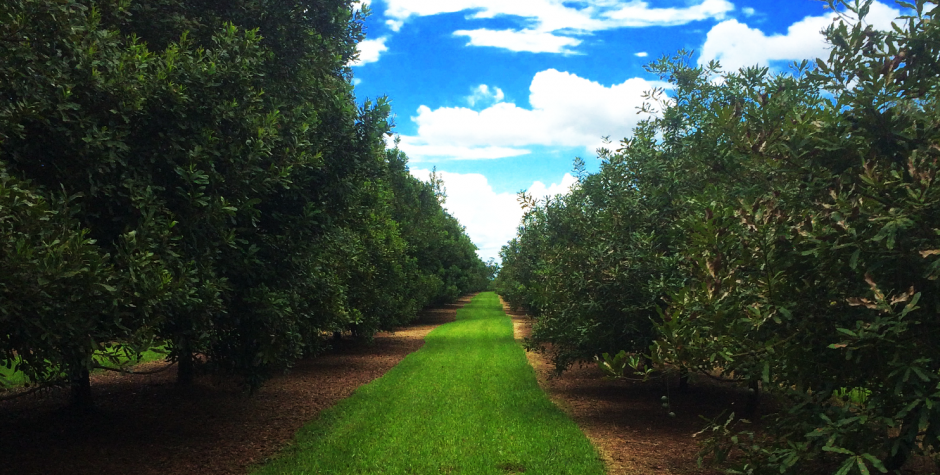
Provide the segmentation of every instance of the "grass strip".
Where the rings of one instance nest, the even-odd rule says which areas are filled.
[[[522,473],[587,475],[604,473],[604,467],[593,447],[576,425],[550,401],[541,389],[520,345],[514,340],[511,321],[504,313],[496,295],[489,292],[478,295],[457,313],[457,321],[440,326],[428,335],[424,347],[406,358],[384,376],[361,388],[299,431],[293,445],[280,456],[252,473],[258,475],[287,474],[493,474]]]
[[[164,345],[147,350],[141,353],[138,358],[129,358],[122,355],[118,356],[117,361],[112,361],[112,359],[104,356],[96,356],[95,359],[99,364],[111,367],[123,367],[135,365],[147,362],[161,360],[167,357],[165,345]],[[24,386],[30,382],[26,375],[19,371],[15,371],[4,366],[0,366],[0,388],[8,387],[12,388]],[[105,370],[96,369],[91,372],[97,373]],[[62,377],[66,377],[63,372]]]

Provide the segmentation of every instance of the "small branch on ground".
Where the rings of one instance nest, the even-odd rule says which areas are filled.
[[[170,363],[163,367],[159,369],[150,371],[134,371],[121,368],[112,368],[97,364],[93,367],[96,369],[100,369],[108,371],[116,372],[124,374],[141,375],[150,375],[160,373],[167,370],[176,364],[175,361],[174,363]]]

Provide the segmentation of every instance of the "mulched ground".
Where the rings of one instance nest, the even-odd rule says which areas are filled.
[[[379,377],[424,344],[424,336],[439,324],[454,321],[456,309],[469,301],[469,296],[453,305],[424,312],[416,324],[395,332],[378,334],[373,344],[345,345],[317,358],[299,362],[289,374],[271,379],[254,395],[249,396],[232,384],[203,377],[191,388],[181,389],[174,384],[175,370],[148,376],[125,375],[113,373],[94,375],[91,381],[97,408],[90,414],[75,413],[65,408],[69,396],[63,391],[0,402],[0,474],[36,475],[125,474],[146,475],[207,474],[246,474],[253,464],[262,462],[286,446],[300,427],[317,416],[321,410],[352,394],[356,388]],[[162,363],[144,364],[137,369],[158,368]]]
[[[425,312],[416,324],[392,333],[377,334],[374,344],[345,344],[327,354],[297,364],[289,374],[272,379],[251,397],[233,385],[203,376],[192,388],[182,389],[174,385],[175,370],[149,376],[94,374],[92,383],[97,406],[92,414],[77,414],[65,408],[69,396],[63,391],[0,402],[0,474],[30,475],[133,474],[147,475],[208,474],[244,474],[288,445],[299,428],[362,385],[380,376],[423,344],[424,336],[439,324],[454,320],[456,309],[469,301],[469,296],[453,305]],[[704,425],[698,415],[716,416],[729,402],[738,407],[744,404],[746,392],[712,384],[694,384],[687,395],[671,390],[673,418],[661,406],[660,397],[666,393],[662,382],[640,383],[606,380],[594,365],[573,368],[559,377],[553,377],[553,368],[542,355],[527,353],[541,384],[553,400],[573,418],[600,451],[611,475],[714,475],[720,472],[697,468],[698,441],[691,436]],[[517,340],[530,334],[530,321],[524,315],[507,311],[513,319]],[[158,368],[163,364],[155,361],[137,369]]]
[[[715,382],[707,377],[692,378],[688,393],[678,393],[678,380],[670,381],[670,397],[676,417],[669,417],[660,399],[667,392],[662,380],[640,383],[606,379],[595,365],[575,367],[556,377],[554,367],[544,355],[527,351],[527,357],[535,370],[541,387],[548,393],[552,400],[574,420],[598,449],[605,461],[609,475],[719,475],[721,470],[698,467],[699,440],[692,436],[706,424],[701,417],[716,418],[728,408],[745,407],[748,394],[745,389]],[[940,467],[927,457],[918,457],[911,460],[900,472],[905,475],[932,475],[940,473]],[[523,313],[511,311],[504,302],[504,309],[513,321],[516,339],[520,342],[531,334],[531,320]]]
[[[672,381],[670,393],[674,418],[662,406],[661,397],[667,393],[662,380],[644,383],[636,383],[619,380],[607,380],[595,365],[576,366],[556,377],[554,367],[545,355],[527,351],[527,357],[535,370],[540,384],[554,402],[569,414],[598,449],[605,461],[610,475],[645,475],[649,474],[692,475],[714,475],[720,471],[699,468],[697,463],[698,439],[691,437],[705,425],[699,414],[714,417],[718,416],[729,402],[740,407],[746,402],[746,392],[710,384],[694,385],[688,394],[680,394],[676,391],[677,381]],[[513,320],[516,339],[521,341],[531,334],[531,320],[522,313],[512,311],[504,304],[505,311]]]

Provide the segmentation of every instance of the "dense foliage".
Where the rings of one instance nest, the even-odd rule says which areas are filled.
[[[772,395],[780,409],[764,417],[765,427],[758,435],[739,428],[735,416],[712,425],[705,451],[719,462],[734,454],[734,473],[863,473],[899,470],[913,454],[934,453],[940,446],[940,319],[940,288],[940,193],[935,182],[940,163],[940,36],[937,1],[918,1],[891,32],[877,31],[866,25],[867,3],[829,3],[846,14],[826,32],[833,48],[828,59],[796,65],[792,74],[772,74],[760,67],[725,74],[717,63],[695,68],[684,54],[649,66],[672,86],[650,93],[648,111],[655,113],[614,151],[604,153],[600,172],[581,178],[581,185],[570,194],[530,205],[517,238],[505,248],[497,287],[513,304],[527,307],[536,318],[533,344],[552,343],[558,367],[621,350],[649,356],[662,365],[700,371],[745,383]]]
[[[328,335],[347,331],[365,337],[411,320],[422,307],[486,287],[489,273],[460,224],[443,209],[438,190],[408,175],[405,155],[385,147],[389,108],[384,99],[357,106],[348,66],[362,37],[363,12],[352,0],[321,0],[204,2],[191,0],[10,0],[0,4],[0,266],[0,361],[24,371],[34,383],[52,383],[70,375],[77,403],[90,404],[87,380],[96,351],[140,352],[155,341],[165,342],[183,383],[191,381],[195,363],[239,375],[251,386],[298,358],[321,350]]]

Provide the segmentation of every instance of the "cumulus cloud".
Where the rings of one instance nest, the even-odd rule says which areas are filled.
[[[467,46],[479,46],[496,47],[518,52],[523,51],[537,53],[573,53],[570,47],[579,45],[582,41],[578,39],[564,36],[559,36],[549,32],[530,30],[500,30],[479,29],[475,30],[458,30],[453,33],[457,36],[465,36],[469,38]]]
[[[430,162],[437,158],[441,158],[449,160],[482,160],[504,158],[527,155],[532,152],[526,149],[507,147],[480,145],[465,146],[442,144],[428,144],[417,137],[402,136],[398,147],[408,155],[409,161],[413,163]]]
[[[471,107],[481,103],[497,103],[502,101],[505,97],[504,93],[500,88],[496,87],[491,90],[489,86],[482,84],[473,89],[473,93],[466,98]]]
[[[373,40],[362,40],[357,46],[359,53],[359,58],[349,65],[353,67],[359,66],[370,63],[377,62],[380,58],[381,54],[388,50],[388,47],[384,44],[387,40],[386,36]]]
[[[789,27],[786,34],[769,35],[736,20],[726,20],[716,25],[709,31],[698,63],[703,65],[714,59],[719,60],[725,70],[733,70],[756,65],[768,66],[770,61],[792,61],[806,59],[824,58],[828,56],[828,46],[821,32],[840,17],[835,13],[819,16],[809,16],[795,23]],[[878,29],[886,30],[890,28],[891,22],[900,16],[900,11],[879,2],[874,2],[865,21]]]
[[[447,198],[445,208],[464,225],[470,238],[479,248],[478,254],[485,260],[492,257],[498,260],[498,254],[501,247],[514,237],[523,214],[515,193],[496,193],[483,174],[463,174],[444,172],[437,172],[446,187]],[[559,182],[548,185],[537,181],[528,188],[529,193],[538,198],[567,192],[577,181],[572,175],[566,173]],[[428,180],[430,170],[422,169],[411,169],[412,175],[424,181]]]
[[[634,54],[637,57],[643,58],[648,57],[648,52],[638,52]]]
[[[400,148],[416,161],[426,161],[430,158],[444,159],[455,158],[501,158],[529,153],[525,146],[552,146],[585,147],[590,153],[602,145],[602,136],[609,136],[616,139],[628,136],[634,127],[643,117],[637,114],[637,109],[642,103],[642,93],[663,84],[636,77],[609,87],[570,73],[550,69],[536,74],[531,83],[529,101],[532,108],[525,108],[509,102],[498,102],[480,111],[462,107],[442,107],[435,110],[423,105],[418,108],[417,115],[411,118],[418,126],[417,136],[402,136]],[[487,157],[470,157],[474,154]]]
[[[527,190],[530,195],[536,198],[553,197],[560,194],[565,194],[569,192],[572,186],[573,186],[579,181],[569,173],[565,173],[560,183],[556,184],[546,185],[540,181],[535,181],[531,187]]]
[[[712,18],[721,18],[735,7],[727,0],[705,0],[701,3],[691,5],[686,8],[650,8],[646,2],[640,1],[632,1],[621,7],[605,11],[602,15],[614,27],[674,26]]]
[[[571,48],[580,44],[581,40],[571,36],[598,31],[630,27],[675,26],[708,19],[722,19],[735,7],[727,0],[700,0],[684,8],[653,8],[643,0],[582,0],[575,2],[563,0],[387,0],[387,24],[396,32],[409,18],[457,12],[468,12],[468,19],[488,19],[498,17],[515,18],[521,26],[517,29],[497,30],[482,29],[460,30],[454,34],[469,37],[468,45],[497,47],[511,50],[541,53],[572,53]]]

